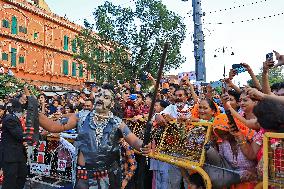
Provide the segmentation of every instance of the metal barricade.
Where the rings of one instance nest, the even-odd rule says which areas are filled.
[[[284,133],[276,133],[266,132],[263,137],[263,188],[266,189],[271,188],[275,189],[279,189],[284,188]]]

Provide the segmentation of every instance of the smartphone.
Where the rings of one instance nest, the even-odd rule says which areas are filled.
[[[266,56],[266,61],[272,62],[273,60],[273,53],[267,53]]]
[[[137,98],[137,94],[131,94],[129,97],[130,100],[135,101]]]
[[[232,69],[236,71],[238,73],[236,74],[242,73],[247,71],[247,70],[243,65],[239,64],[233,64],[232,67]]]
[[[146,81],[148,78],[148,72],[143,72],[140,79],[143,81]]]

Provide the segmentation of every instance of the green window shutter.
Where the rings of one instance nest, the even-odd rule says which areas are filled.
[[[91,73],[91,79],[94,79],[95,75],[94,77],[94,73]]]
[[[24,56],[20,56],[19,59],[19,63],[25,63],[25,57]]]
[[[72,39],[72,52],[75,53],[77,52],[77,42],[75,38],[73,41]]]
[[[38,37],[38,32],[35,32],[34,35],[34,39],[37,39]]]
[[[64,36],[64,50],[68,50],[68,42],[69,44],[68,40],[69,42],[69,37],[68,36]]]
[[[9,28],[9,21],[4,19],[3,21],[2,19],[2,27],[7,28]]]
[[[6,20],[2,20],[2,27],[6,27]]]
[[[26,34],[27,34],[27,28],[23,26],[19,26],[19,32]]]
[[[11,51],[11,65],[12,67],[16,67],[16,54],[17,50],[14,48],[12,48]]]
[[[76,76],[77,75],[76,72],[77,67],[76,66],[76,62],[72,62],[72,76]]]
[[[11,33],[14,34],[18,34],[18,27],[17,18],[14,16],[12,16],[12,22]]]
[[[80,64],[79,67],[79,77],[83,77],[83,64]]]
[[[67,60],[63,60],[63,73],[64,75],[68,75],[68,61]]]
[[[2,60],[8,60],[8,54],[6,53],[2,53]]]

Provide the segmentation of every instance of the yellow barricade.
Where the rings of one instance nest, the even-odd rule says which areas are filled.
[[[284,188],[284,133],[274,133],[268,132],[264,134],[263,139],[263,187],[264,189],[273,188],[278,188],[276,189]]]
[[[149,157],[155,159],[189,170],[197,171],[203,178],[208,189],[212,188],[211,180],[208,175],[203,169],[202,167],[205,161],[205,156],[206,152],[204,146],[207,143],[211,136],[212,128],[212,123],[204,122],[199,122],[191,123],[190,127],[185,124],[178,123],[175,121],[170,121],[167,126],[163,127],[153,127],[151,135],[152,140],[156,140],[156,149],[154,153],[149,154]],[[146,121],[141,119],[137,121],[138,120],[129,120],[129,118],[126,122],[131,130],[140,138],[143,139],[143,135]]]

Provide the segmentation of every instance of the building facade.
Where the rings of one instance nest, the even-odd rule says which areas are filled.
[[[8,69],[12,70],[16,77],[29,81],[37,82],[41,85],[46,84],[62,86],[66,85],[77,86],[81,84],[88,79],[87,73],[84,68],[84,64],[76,62],[73,58],[74,54],[80,50],[77,48],[76,37],[82,28],[64,18],[54,14],[50,11],[46,3],[42,0],[0,0],[0,61],[7,72]]]

